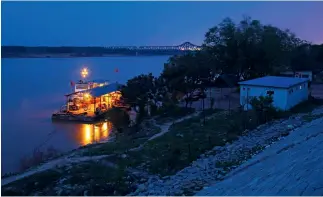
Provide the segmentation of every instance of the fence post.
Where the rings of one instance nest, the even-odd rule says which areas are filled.
[[[189,156],[190,159],[191,157],[191,148],[190,144],[188,144]]]
[[[210,146],[211,144],[211,136],[208,136],[208,140]]]

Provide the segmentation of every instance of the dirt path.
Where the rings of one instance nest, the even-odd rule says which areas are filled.
[[[279,141],[227,175],[224,180],[200,191],[195,195],[202,196],[220,196],[224,195],[229,196],[242,195],[255,196],[253,195],[270,196],[297,196],[302,195],[309,196],[316,195],[320,196],[323,195],[323,133],[321,128],[323,127],[323,117],[301,127],[293,132],[283,140]]]
[[[199,112],[195,112],[194,114],[188,115],[186,116],[171,122],[165,123],[161,125],[156,125],[159,126],[161,128],[161,132],[158,133],[148,139],[147,141],[150,141],[163,135],[169,131],[170,126],[174,124],[193,117],[196,116],[197,116],[201,113]]]

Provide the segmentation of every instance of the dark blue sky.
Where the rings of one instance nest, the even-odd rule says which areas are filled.
[[[209,28],[217,24],[225,17],[230,17],[236,21],[242,19],[243,14],[259,20],[265,24],[271,24],[283,28],[288,28],[301,38],[316,43],[323,43],[323,2],[2,2],[2,45],[55,46],[67,45],[80,46],[135,45],[177,45],[187,41],[197,44],[201,44],[205,33]]]

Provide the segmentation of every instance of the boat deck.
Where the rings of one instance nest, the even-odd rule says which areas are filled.
[[[81,109],[73,111],[70,111],[71,114],[76,115],[81,115],[85,113],[87,113],[86,116],[90,117],[94,117],[95,115],[92,109],[89,109],[85,111],[85,110],[81,108]]]

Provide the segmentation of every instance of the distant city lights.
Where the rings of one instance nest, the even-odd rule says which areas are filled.
[[[194,45],[188,42],[186,42],[182,44],[177,46],[137,46],[116,46],[106,47],[104,48],[117,49],[121,49],[138,50],[173,50],[190,51],[197,51],[201,50],[201,47],[199,46]]]

